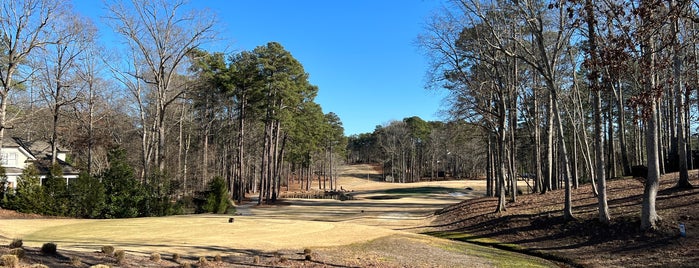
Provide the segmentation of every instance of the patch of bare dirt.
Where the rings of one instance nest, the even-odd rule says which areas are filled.
[[[519,196],[517,202],[507,204],[507,210],[499,215],[495,213],[497,198],[482,198],[467,200],[440,210],[431,226],[434,230],[463,232],[473,236],[466,239],[473,242],[494,241],[498,242],[484,242],[496,245],[503,243],[524,247],[524,251],[541,252],[572,261],[576,265],[586,267],[699,267],[699,192],[699,188],[681,190],[674,188],[677,181],[677,173],[663,176],[656,204],[657,212],[662,219],[656,230],[644,232],[640,230],[640,216],[643,187],[642,183],[634,179],[620,179],[608,181],[608,202],[612,219],[610,225],[604,226],[598,220],[598,203],[590,185],[582,185],[579,189],[573,190],[573,211],[576,219],[572,221],[563,220],[562,214],[564,195],[564,190],[552,191],[544,195],[538,194]],[[686,237],[680,237],[679,224],[684,224],[686,231]],[[698,184],[696,171],[690,174],[693,184]]]

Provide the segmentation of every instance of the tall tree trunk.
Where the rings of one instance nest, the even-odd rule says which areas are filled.
[[[532,192],[539,192],[544,190],[543,182],[543,176],[541,158],[541,138],[539,110],[538,97],[538,93],[536,89],[533,89],[533,101],[534,135],[534,144],[535,146],[534,151],[535,177],[535,186]]]
[[[494,178],[494,171],[493,173],[494,167],[494,156],[495,152],[493,149],[492,134],[493,133],[489,131],[487,139],[487,165],[486,170],[486,196],[490,197],[494,196],[494,188],[493,184]]]
[[[560,112],[558,106],[558,98],[554,90],[552,93],[554,100],[553,105],[553,109],[556,117],[559,139],[559,145],[563,161],[563,175],[565,191],[564,218],[569,220],[574,218],[572,211],[571,181],[569,158],[565,144],[564,134],[562,121],[560,116]],[[548,85],[553,87],[553,84]]]
[[[624,104],[623,90],[621,86],[618,86],[617,94],[617,98],[618,118],[617,123],[619,130],[619,145],[622,168],[623,172],[622,174],[626,175],[631,173],[631,166],[628,157],[628,153],[626,141],[626,124]]]
[[[237,201],[240,205],[243,200],[245,194],[243,185],[244,183],[243,175],[244,165],[244,153],[245,123],[246,109],[245,111],[246,101],[246,97],[243,93],[239,106],[238,126],[237,155],[237,163],[235,173],[235,180],[238,186],[236,189],[237,193],[236,195]]]
[[[645,183],[642,203],[641,218],[641,230],[655,229],[657,221],[659,220],[655,205],[661,171],[662,167],[659,128],[660,124],[657,105],[658,101],[655,96],[656,89],[656,83],[655,52],[654,41],[647,35],[641,45],[642,61],[644,67],[648,70],[648,75],[643,76],[643,80],[644,92],[649,94],[648,104],[644,113],[647,115],[646,120],[646,148],[648,172]],[[650,27],[649,23],[654,15],[655,11],[651,10],[641,18],[643,28]],[[652,3],[648,0],[643,0],[640,6],[652,9]]]
[[[507,173],[507,169],[505,164],[507,159],[506,148],[507,137],[506,126],[506,110],[505,105],[506,105],[504,96],[503,95],[498,106],[499,117],[498,118],[498,143],[497,141],[498,149],[498,156],[497,160],[498,172],[498,180],[496,184],[496,194],[498,197],[498,204],[495,212],[498,213],[505,211],[505,198],[506,192],[505,185],[506,181],[505,177]]]
[[[608,209],[606,189],[606,180],[604,164],[604,155],[602,147],[603,141],[601,113],[602,113],[601,104],[601,89],[599,89],[594,92],[594,116],[595,128],[594,126],[595,136],[594,142],[595,146],[595,151],[596,171],[594,175],[597,181],[597,189],[599,220],[604,224],[609,224],[610,220],[609,209]]]
[[[508,88],[508,95],[507,99],[509,102],[508,122],[509,126],[509,143],[510,147],[509,154],[509,175],[511,182],[511,190],[510,188],[511,196],[510,201],[513,203],[517,201],[517,176],[518,178],[516,167],[516,141],[515,143],[517,124],[517,96],[516,85],[518,78],[517,58],[513,58],[512,63],[512,70],[511,79],[512,79]]]
[[[685,104],[683,88],[683,82],[684,82],[681,71],[682,67],[682,61],[680,56],[681,50],[679,42],[679,24],[678,17],[675,16],[672,23],[672,31],[675,38],[673,38],[673,76],[674,80],[673,89],[676,100],[676,121],[677,145],[679,172],[678,188],[693,188],[689,181],[687,158],[687,150],[685,130]],[[672,0],[670,5],[676,7],[677,5],[676,1]]]
[[[615,147],[614,137],[613,114],[613,105],[611,101],[611,93],[608,92],[607,94],[610,100],[607,107],[607,141],[606,139],[607,145],[607,157],[608,155],[607,166],[608,176],[612,178],[617,177],[616,170],[616,165],[617,161],[615,155],[616,148]]]
[[[544,188],[542,189],[542,193],[545,193],[552,188],[553,178],[553,151],[554,147],[553,138],[553,120],[554,116],[553,105],[553,95],[550,91],[548,95],[547,120],[547,162],[545,179],[544,184]]]

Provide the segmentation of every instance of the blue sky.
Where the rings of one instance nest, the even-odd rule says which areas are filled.
[[[335,112],[342,120],[346,135],[372,132],[378,125],[412,116],[418,116],[428,121],[441,119],[439,115],[445,93],[425,90],[424,85],[427,63],[422,51],[417,48],[415,41],[429,15],[441,6],[442,0],[217,0],[192,0],[190,7],[210,9],[219,19],[219,39],[211,46],[215,50],[229,52],[251,50],[270,41],[280,42],[299,61],[310,75],[310,82],[320,87],[316,102],[323,106],[323,112]],[[104,13],[101,1],[91,0],[76,0],[73,5],[77,11],[94,19],[101,26],[99,15]],[[111,29],[101,28],[102,36],[108,36]]]

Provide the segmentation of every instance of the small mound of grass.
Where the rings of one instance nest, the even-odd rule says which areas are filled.
[[[175,263],[179,263],[181,259],[181,257],[179,253],[173,253],[172,256],[172,261],[177,262]]]
[[[19,267],[19,260],[16,255],[11,255],[7,254],[9,255],[4,255],[0,256],[1,264],[2,262],[3,266],[11,268]]]
[[[199,259],[199,266],[202,267],[208,267],[209,265],[209,261],[206,256],[201,256]]]
[[[41,248],[41,252],[48,255],[55,255],[57,252],[57,245],[54,243],[50,243],[44,243]]]
[[[107,245],[101,247],[101,252],[107,255],[113,255],[115,248],[113,246]]]
[[[21,248],[23,245],[23,240],[21,239],[14,239],[10,242],[9,247],[10,249],[17,248]]]
[[[160,262],[161,260],[161,255],[158,253],[152,253],[150,256],[150,260],[156,262]]]
[[[82,265],[82,260],[81,258],[77,256],[72,256],[74,257],[70,257],[70,262],[73,267],[81,267]]]
[[[18,256],[16,257],[21,260],[22,259],[25,257],[25,252],[23,248],[14,248],[9,251],[9,253],[12,255]]]
[[[123,250],[116,250],[114,254],[115,257],[117,261],[117,263],[121,264],[124,263],[126,256],[126,252]]]

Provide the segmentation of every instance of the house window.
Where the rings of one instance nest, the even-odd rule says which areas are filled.
[[[15,153],[2,153],[1,157],[0,162],[3,166],[16,166],[17,158],[17,154]]]

